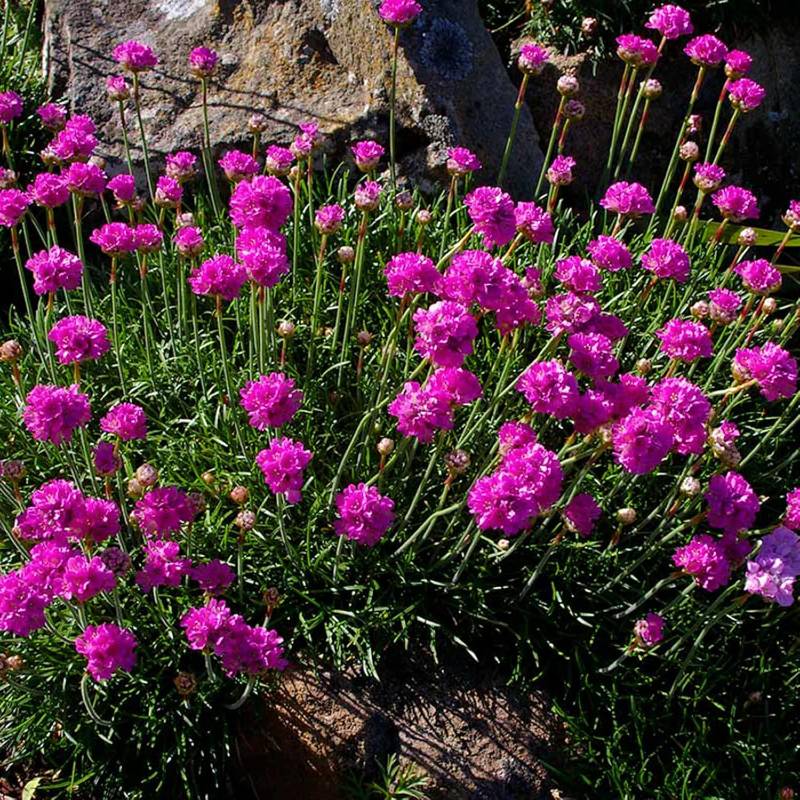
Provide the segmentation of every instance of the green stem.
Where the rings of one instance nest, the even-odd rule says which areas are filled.
[[[516,135],[519,120],[530,76],[529,73],[525,73],[522,79],[515,104],[510,131],[508,136],[503,155],[497,182],[498,186],[502,187]]]

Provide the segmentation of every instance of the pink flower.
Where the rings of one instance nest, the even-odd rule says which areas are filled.
[[[100,228],[93,231],[90,236],[90,241],[98,246],[106,255],[117,257],[134,252],[136,248],[136,238],[134,229],[124,223],[113,222],[104,224]]]
[[[788,228],[793,232],[800,232],[800,201],[796,200],[791,200],[788,208],[782,217],[782,219]],[[2,219],[2,212],[0,209],[0,222]]]
[[[168,486],[153,488],[137,501],[131,515],[142,532],[149,536],[165,537],[180,530],[183,523],[191,522],[194,518],[194,512],[186,494],[176,487]]]
[[[730,578],[730,565],[727,559],[722,544],[706,534],[696,535],[687,545],[677,548],[672,559],[675,566],[681,567],[685,572],[693,577],[698,585],[705,590],[711,592],[727,584]]]
[[[197,159],[195,155],[187,151],[179,151],[167,155],[165,161],[165,175],[181,183],[184,183],[190,180],[196,175],[197,169]]]
[[[745,589],[748,593],[760,595],[767,602],[777,602],[779,606],[788,607],[794,602],[793,592],[796,577],[800,572],[800,537],[785,527],[777,527],[774,531],[763,537],[760,549],[753,560],[748,562]]]
[[[75,640],[75,648],[78,653],[85,656],[87,660],[87,670],[96,682],[108,679],[119,669],[129,672],[135,667],[136,659],[134,652],[137,642],[133,633],[112,623],[104,623],[99,625],[88,625],[81,635]]]
[[[449,396],[439,391],[431,391],[429,387],[422,387],[418,382],[410,381],[405,383],[402,389],[388,407],[388,413],[396,418],[398,432],[405,436],[413,436],[423,443],[429,443],[433,438],[437,430],[453,428],[454,424],[451,400]]]
[[[503,423],[498,431],[499,451],[503,459],[508,453],[517,448],[524,447],[529,444],[534,444],[538,441],[536,433],[530,425],[512,420]]]
[[[67,291],[76,289],[80,286],[83,267],[81,260],[75,255],[57,246],[53,246],[48,250],[41,251],[33,255],[26,263],[26,268],[32,272],[34,277],[33,287],[36,294],[41,295],[57,292],[60,288]]]
[[[214,51],[206,47],[201,47],[193,48],[188,57],[188,66],[193,75],[202,79],[212,76],[216,70],[219,60],[218,54]]]
[[[587,251],[591,259],[597,266],[610,272],[614,272],[630,268],[632,264],[632,255],[626,246],[614,237],[601,235],[587,245]]]
[[[727,77],[733,80],[740,78],[749,73],[752,66],[752,57],[746,52],[739,50],[732,50],[727,53],[725,60],[725,70]]]
[[[651,612],[646,615],[646,617],[637,621],[634,626],[634,634],[639,643],[646,647],[652,647],[663,639],[664,620],[660,615]]]
[[[788,352],[772,342],[767,342],[762,346],[749,349],[738,349],[735,355],[733,365],[734,377],[741,382],[752,380],[756,381],[763,396],[769,401],[792,397],[797,389],[797,362]]]
[[[112,178],[108,183],[106,188],[112,192],[117,203],[121,205],[125,205],[130,203],[136,198],[136,186],[134,176],[127,174],[119,174]]]
[[[577,333],[569,336],[568,341],[571,351],[570,359],[576,370],[595,381],[613,376],[619,370],[619,363],[613,354],[613,344],[609,338],[599,333]]]
[[[331,204],[320,207],[316,212],[315,217],[315,225],[321,234],[330,235],[335,233],[340,229],[345,217],[345,212],[341,205],[335,204]]]
[[[600,314],[600,307],[597,301],[591,296],[568,292],[568,293],[552,296],[546,302],[545,314],[547,321],[545,327],[554,337],[564,333],[580,332],[595,318]]]
[[[83,538],[93,543],[100,543],[116,535],[121,531],[119,507],[113,501],[95,498],[85,498],[81,524],[81,533]]]
[[[721,167],[712,163],[696,163],[694,167],[694,174],[693,181],[695,185],[699,189],[706,194],[714,191],[719,188],[726,176],[725,170]]]
[[[154,202],[159,206],[170,208],[177,207],[181,202],[183,195],[183,189],[179,181],[167,175],[161,175],[157,181]]]
[[[61,364],[67,365],[98,359],[111,348],[107,330],[103,324],[98,321],[82,315],[76,315],[60,319],[51,329],[48,334],[48,339],[56,345],[56,356]]]
[[[436,370],[428,379],[425,385],[426,390],[431,393],[446,398],[451,405],[457,406],[469,404],[482,395],[482,388],[476,375],[468,370],[456,367],[445,367]]]
[[[587,537],[591,534],[597,520],[602,515],[602,510],[592,496],[587,493],[579,493],[573,497],[562,512],[567,528],[583,537]]]
[[[356,143],[351,148],[356,164],[359,170],[366,173],[373,171],[377,166],[385,151],[383,147],[377,142],[370,140],[365,140]]]
[[[21,96],[13,91],[0,92],[0,125],[8,125],[15,119],[21,117],[23,110],[23,101]]]
[[[535,244],[552,244],[555,231],[551,215],[532,202],[519,202],[514,211],[514,218],[516,229],[519,233],[523,234],[527,240]]]
[[[709,316],[711,320],[720,324],[725,325],[729,324],[736,320],[740,308],[742,304],[741,298],[734,292],[727,289],[722,288],[709,291],[708,295],[709,299]]]
[[[637,217],[643,214],[653,213],[655,209],[651,198],[645,187],[640,184],[623,181],[610,185],[600,203],[603,208],[623,216]]]
[[[204,241],[201,229],[195,226],[186,226],[178,229],[175,233],[173,240],[176,248],[181,255],[188,258],[193,258],[199,255],[202,251],[204,245]],[[244,261],[241,252],[237,251],[240,257]],[[237,239],[237,247],[238,247],[240,239]]]
[[[125,77],[122,75],[111,75],[106,78],[105,86],[108,97],[111,101],[122,103],[130,97],[130,90]]]
[[[249,180],[242,180],[236,186],[231,195],[230,202],[230,214],[232,222],[240,229],[260,227],[277,232],[286,221],[293,208],[292,196],[287,187],[278,179],[272,176],[256,176]]]
[[[565,186],[571,184],[574,178],[572,171],[576,164],[575,159],[569,156],[560,155],[555,157],[551,165],[547,171],[547,179],[552,185],[561,186]]]
[[[191,649],[196,650],[212,651],[219,643],[226,631],[232,615],[224,601],[220,600],[210,599],[207,605],[199,608],[190,608],[182,617],[180,623],[186,634]]]
[[[712,202],[717,207],[724,218],[736,223],[742,222],[746,219],[757,219],[759,215],[759,210],[756,198],[749,190],[735,186],[729,186],[721,189],[712,195]]]
[[[286,252],[286,241],[282,235],[263,228],[247,228],[240,233],[236,240],[237,254],[246,272],[247,278],[260,286],[268,288],[275,286],[284,275],[288,273],[290,266]]]
[[[708,68],[717,66],[726,58],[728,51],[726,45],[713,35],[706,34],[691,39],[684,48],[684,52],[691,60],[695,64],[699,66]]]
[[[37,205],[51,209],[66,203],[70,195],[65,178],[53,173],[41,173],[35,176],[34,181],[27,189],[28,195]]]
[[[740,78],[729,85],[728,89],[729,99],[734,108],[745,114],[759,107],[765,98],[766,92],[764,88],[759,84],[747,78]]]
[[[239,296],[242,286],[247,280],[247,274],[244,268],[228,255],[217,255],[202,262],[189,276],[188,282],[193,292],[198,295],[212,295],[230,302]]]
[[[367,547],[372,547],[381,539],[394,522],[394,503],[392,499],[381,494],[375,486],[368,486],[363,483],[349,485],[336,496],[336,503],[338,518],[333,523],[336,534],[347,538]]]
[[[652,240],[649,250],[641,256],[642,266],[653,273],[656,278],[663,279],[672,279],[679,283],[685,283],[690,273],[690,258],[682,246],[672,240],[656,238]]]
[[[516,228],[516,224],[514,203],[510,196],[498,187],[478,187],[465,197],[464,202],[469,216],[473,223],[476,232],[483,237],[484,244],[487,248],[491,248],[505,245],[513,239]]]
[[[645,24],[646,28],[658,31],[663,37],[670,40],[693,33],[693,27],[689,13],[681,7],[673,4],[666,4],[655,9]]]
[[[646,474],[653,471],[667,455],[673,446],[673,435],[670,427],[663,419],[661,414],[655,409],[633,408],[615,424],[612,431],[614,460],[626,470],[634,474]]]
[[[48,441],[58,445],[65,441],[70,441],[74,430],[87,424],[92,416],[88,397],[80,392],[77,384],[67,388],[40,384],[33,387],[27,396],[23,416],[24,424],[35,439],[39,441]]]
[[[267,149],[266,154],[266,163],[267,171],[272,175],[280,177],[288,175],[294,161],[295,157],[290,149],[271,144]]]
[[[55,103],[45,103],[37,109],[37,113],[43,126],[49,130],[55,132],[62,130],[65,126],[66,120],[66,112],[63,107]]]
[[[651,40],[632,34],[625,34],[617,37],[616,41],[617,45],[617,55],[626,63],[638,68],[656,63],[660,55],[657,47]]]
[[[476,320],[462,304],[452,301],[440,301],[425,309],[418,309],[413,316],[416,335],[414,347],[423,358],[428,358],[437,366],[458,367],[463,363],[465,356],[472,353],[474,339],[479,335]]]
[[[260,451],[256,457],[256,462],[264,476],[265,481],[274,494],[285,494],[288,503],[292,504],[300,502],[302,498],[301,491],[304,477],[303,473],[313,457],[312,452],[305,449],[302,443],[294,441],[286,437],[278,437],[270,442],[269,447]]]
[[[783,518],[783,525],[793,530],[800,530],[800,486],[790,491],[786,496],[786,512]]]
[[[534,412],[548,414],[560,419],[570,416],[577,402],[579,392],[576,378],[556,360],[533,362],[519,378],[515,387],[525,398]]]
[[[711,357],[713,350],[713,344],[709,331],[702,323],[677,319],[671,319],[655,334],[661,341],[660,350],[670,358],[686,362],[690,362],[702,357]]]
[[[22,637],[28,637],[33,631],[43,627],[46,621],[44,612],[48,605],[48,599],[45,593],[35,584],[24,577],[18,572],[11,572],[0,576],[0,630]]]
[[[758,498],[750,485],[740,473],[730,471],[723,475],[715,475],[711,478],[705,498],[708,504],[707,522],[710,527],[718,529],[727,534],[734,534],[752,527],[760,507]]]
[[[113,435],[124,441],[128,441],[147,438],[147,420],[144,410],[138,405],[124,401],[112,407],[100,421],[100,430]]]
[[[237,150],[229,150],[219,159],[218,163],[228,180],[235,183],[258,174],[259,170],[258,162],[250,154]]]
[[[699,388],[691,382],[683,378],[666,378],[657,383],[651,390],[652,407],[661,414],[663,421],[670,426],[673,436],[675,452],[683,455],[702,454],[707,435],[706,429],[711,413],[711,404]]]
[[[54,479],[43,484],[32,493],[30,506],[19,515],[15,522],[15,533],[23,539],[47,541],[51,540],[59,544],[66,544],[67,538],[81,538],[85,503],[84,497],[74,484],[62,479]]]
[[[31,201],[30,197],[24,192],[20,190],[12,188],[0,189],[0,225],[9,228],[16,226],[24,215]]]
[[[569,290],[578,293],[591,293],[600,291],[602,287],[602,278],[596,266],[590,261],[579,256],[572,256],[556,262],[556,268],[554,274],[555,278]]]
[[[95,134],[96,128],[94,122],[86,115],[73,115],[66,123],[64,129],[57,134],[50,146],[53,156],[61,162],[85,161],[90,158],[98,144]]]
[[[519,69],[523,74],[536,75],[540,74],[543,70],[549,59],[549,53],[545,48],[533,43],[525,43],[520,48],[517,64]]]
[[[188,575],[191,568],[191,560],[180,556],[180,545],[173,541],[147,541],[144,546],[145,558],[143,569],[138,572],[135,579],[136,583],[143,592],[148,592],[157,587],[164,586],[173,588],[179,586],[184,575]]]
[[[474,153],[465,147],[456,147],[448,149],[446,166],[449,174],[453,176],[462,177],[472,173],[481,169],[482,165],[480,161]]]
[[[88,558],[82,555],[78,555],[68,559],[64,566],[59,583],[58,595],[67,600],[74,599],[82,603],[100,593],[113,591],[116,585],[116,578],[99,557]]]
[[[295,388],[295,381],[279,372],[274,372],[267,375],[262,375],[255,381],[248,381],[240,391],[241,406],[248,412],[250,425],[258,430],[281,427],[290,421],[302,404],[303,392]]]
[[[190,577],[197,582],[202,590],[209,595],[218,595],[223,593],[235,580],[236,575],[229,565],[217,559],[194,566],[190,571]]]
[[[141,253],[148,254],[156,252],[160,250],[163,243],[163,233],[156,225],[147,223],[137,225],[134,231],[137,251]]]
[[[415,0],[382,0],[379,10],[380,17],[387,23],[394,26],[404,26],[409,24],[415,20],[418,15],[422,13],[423,9],[421,5]]]
[[[115,61],[125,69],[133,73],[148,71],[156,66],[159,62],[157,57],[152,49],[148,46],[135,40],[129,40],[116,46],[112,54]]]
[[[67,168],[63,174],[68,189],[75,194],[84,197],[93,197],[103,193],[106,187],[107,177],[101,168],[92,163],[74,162]]]
[[[413,252],[404,252],[396,255],[387,263],[384,272],[386,277],[389,294],[396,297],[436,292],[442,278],[433,261],[424,255]]]
[[[382,190],[381,185],[375,181],[368,180],[358,184],[354,190],[354,203],[357,209],[364,211],[374,211],[379,207]]]
[[[735,266],[734,271],[741,277],[744,287],[754,294],[763,295],[769,295],[779,290],[782,284],[782,276],[779,270],[764,258],[750,261],[742,261]]]
[[[122,463],[120,458],[115,451],[114,445],[108,442],[100,442],[95,448],[93,452],[93,462],[96,473],[102,476],[113,476],[120,468]]]

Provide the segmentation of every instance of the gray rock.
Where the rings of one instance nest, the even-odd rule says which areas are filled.
[[[118,71],[110,55],[116,43],[134,37],[154,47],[162,63],[142,77],[144,116],[149,129],[148,142],[157,156],[179,148],[199,148],[203,121],[199,85],[185,66],[190,49],[204,44],[220,52],[221,71],[211,82],[209,95],[212,139],[220,148],[247,144],[246,119],[257,110],[270,120],[262,141],[288,143],[298,122],[316,118],[340,155],[351,140],[368,135],[388,140],[391,31],[382,23],[371,0],[218,0],[135,0],[113,5],[107,0],[46,0],[44,65],[52,94],[65,94],[72,110],[90,114],[98,123],[109,157],[121,157],[122,135],[116,107],[106,101],[104,76]],[[511,122],[515,91],[496,49],[478,14],[476,0],[431,0],[415,24],[402,32],[398,76],[398,154],[404,171],[414,178],[441,176],[446,145],[459,144],[475,150],[484,164],[483,181],[493,182]],[[521,118],[508,183],[517,195],[529,194],[542,158],[532,119],[526,108]]]

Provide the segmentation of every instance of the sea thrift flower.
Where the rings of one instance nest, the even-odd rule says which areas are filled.
[[[372,547],[378,542],[393,524],[395,517],[393,500],[381,494],[375,486],[368,486],[363,483],[349,485],[336,496],[336,503],[338,518],[333,523],[336,534],[347,538],[367,547]]]
[[[112,623],[104,623],[99,625],[88,625],[83,632],[75,641],[75,650],[87,658],[87,670],[96,682],[108,679],[119,669],[130,673],[136,662],[135,650],[137,642],[133,633]]]
[[[212,295],[230,302],[239,296],[242,286],[247,280],[247,274],[244,268],[231,257],[224,254],[215,256],[202,262],[189,276],[188,281],[193,292],[198,295]]]
[[[241,229],[255,227],[261,227],[277,232],[286,221],[293,208],[292,196],[287,187],[275,176],[256,176],[250,180],[242,180],[236,186],[231,195],[230,202],[230,216],[235,226]]]
[[[728,52],[726,45],[713,35],[706,34],[691,39],[684,48],[684,52],[691,60],[695,64],[701,67],[711,68],[719,65],[725,58]]]
[[[382,190],[381,185],[375,181],[367,180],[357,185],[354,190],[354,201],[356,208],[362,211],[374,211],[379,207]]]
[[[194,514],[187,496],[184,492],[173,486],[152,488],[141,498],[137,501],[131,515],[142,532],[148,535],[162,537],[179,531],[183,523],[192,522]]]
[[[554,276],[560,282],[569,290],[578,293],[591,293],[600,291],[602,287],[602,278],[596,266],[590,261],[576,255],[557,261]]]
[[[180,183],[184,183],[194,178],[197,172],[197,159],[195,155],[187,151],[178,151],[167,155],[165,161],[165,175]]]
[[[580,332],[594,319],[600,314],[600,307],[597,301],[591,296],[569,292],[548,298],[545,309],[546,323],[545,327],[554,337],[564,333]]]
[[[302,443],[294,441],[286,437],[278,437],[271,442],[268,448],[261,450],[256,457],[256,462],[263,474],[266,483],[274,494],[285,494],[288,503],[293,504],[301,501],[302,497],[301,492],[304,477],[303,473],[314,455],[310,451],[306,450]]]
[[[135,579],[137,584],[143,592],[148,592],[158,586],[175,587],[179,586],[184,575],[188,574],[191,567],[190,559],[181,557],[179,543],[172,541],[148,541],[144,546],[145,560],[143,569],[138,572]]]
[[[202,251],[204,245],[204,241],[201,229],[195,226],[186,226],[178,229],[175,233],[173,240],[176,248],[181,255],[188,258],[193,258],[199,255]],[[237,238],[237,246],[238,248],[240,239]],[[238,254],[242,258],[241,252],[237,250]]]
[[[747,219],[757,219],[759,215],[759,210],[756,198],[749,190],[735,186],[729,186],[721,189],[712,195],[712,202],[718,209],[723,217],[734,223],[740,223]]]
[[[180,624],[186,634],[190,648],[194,650],[213,651],[227,631],[232,616],[225,602],[221,600],[210,599],[206,606],[198,608],[191,608],[181,617]]]
[[[159,206],[170,208],[175,208],[180,204],[183,194],[183,189],[180,183],[175,179],[167,175],[161,175],[157,181],[154,202]]]
[[[129,40],[116,46],[112,54],[115,61],[125,69],[133,73],[148,71],[156,66],[159,62],[157,57],[152,49],[148,46],[135,40]]]
[[[741,78],[731,83],[728,88],[728,93],[729,99],[734,108],[743,113],[747,113],[754,110],[759,107],[765,98],[766,92],[762,86],[752,80],[745,78]]]
[[[512,420],[503,423],[498,431],[499,452],[503,459],[508,453],[517,448],[524,447],[529,444],[534,444],[538,441],[536,433],[530,425]]]
[[[468,370],[454,367],[444,367],[436,370],[427,381],[425,387],[429,392],[446,397],[451,404],[457,406],[469,404],[482,395],[482,388],[476,375]]]
[[[247,228],[239,234],[236,241],[237,253],[246,272],[247,278],[260,286],[268,288],[276,285],[279,281],[289,270],[290,266],[286,252],[286,241],[282,235],[263,228]]]
[[[709,331],[702,323],[677,319],[671,319],[655,334],[661,341],[660,350],[670,358],[686,362],[690,362],[702,357],[711,357],[713,349],[713,345]]]
[[[667,378],[662,380],[653,387],[651,392],[652,406],[660,413],[662,420],[670,426],[673,436],[675,451],[681,455],[702,454],[706,436],[706,426],[711,414],[711,404],[699,388],[691,382],[683,378]]]
[[[40,384],[36,386],[28,393],[23,414],[23,422],[34,438],[39,441],[48,441],[58,445],[65,441],[70,441],[74,430],[87,424],[92,416],[88,397],[80,392],[77,384],[67,388]]]
[[[37,113],[43,126],[49,130],[54,132],[58,132],[64,128],[66,121],[66,112],[64,108],[55,103],[47,103],[37,108]]]
[[[76,289],[80,286],[83,267],[81,260],[75,255],[57,246],[53,246],[48,250],[40,251],[29,258],[25,265],[26,269],[32,272],[34,278],[33,291],[38,295],[43,295],[63,289],[67,291]]]
[[[641,184],[622,181],[612,184],[607,190],[600,203],[603,208],[623,216],[637,217],[643,214],[653,213],[655,209],[651,198],[647,190]]]
[[[565,186],[571,184],[574,178],[572,171],[576,164],[575,159],[569,156],[558,155],[553,161],[546,174],[548,180],[552,185],[561,186]]]
[[[290,149],[271,144],[267,149],[266,154],[266,162],[267,171],[272,175],[280,177],[288,175],[294,162],[295,157]]]
[[[111,348],[106,327],[98,321],[82,315],[77,315],[64,318],[56,323],[48,333],[48,339],[56,345],[56,356],[61,364],[66,365],[98,359]]]
[[[521,45],[517,62],[518,68],[523,74],[534,75],[538,75],[541,73],[549,59],[548,51],[544,48],[536,44],[530,43]]]
[[[749,73],[752,66],[752,57],[746,52],[739,50],[732,50],[727,53],[725,60],[725,72],[727,77],[733,80],[740,78]]]
[[[113,591],[116,585],[116,578],[99,557],[88,558],[82,555],[78,555],[66,560],[60,577],[58,595],[67,600],[74,599],[82,603],[100,593]]]
[[[413,316],[415,326],[416,338],[414,346],[423,358],[429,358],[435,365],[447,367],[458,367],[463,363],[465,356],[472,353],[474,340],[478,334],[478,327],[474,318],[463,305],[452,301],[440,301],[425,309],[418,309]]]
[[[136,238],[134,229],[121,222],[104,223],[100,228],[94,230],[89,237],[91,242],[97,245],[107,255],[114,257],[122,256],[135,251],[136,247]]]
[[[602,235],[587,244],[587,252],[594,263],[602,269],[612,272],[630,268],[632,264],[632,257],[630,252],[624,244],[614,237]]]
[[[413,252],[406,252],[395,255],[387,264],[384,271],[386,277],[389,294],[396,297],[436,292],[442,277],[432,260],[424,255]]]
[[[122,75],[111,75],[106,78],[105,86],[108,97],[111,101],[118,102],[123,102],[130,98],[130,90],[125,77]]]
[[[790,491],[786,496],[786,512],[783,518],[783,525],[793,530],[800,530],[800,486]]]
[[[782,276],[779,270],[765,259],[755,259],[757,260],[739,262],[734,268],[734,272],[740,276],[744,287],[754,294],[763,295],[769,295],[779,290],[782,283]]]
[[[98,143],[95,136],[96,126],[88,116],[82,115],[74,115],[67,120],[63,130],[58,133],[49,146],[49,150],[54,158],[61,162],[86,161],[91,157]]]
[[[109,442],[101,442],[94,448],[93,455],[93,462],[95,470],[97,474],[105,477],[113,476],[120,468],[122,464],[120,456],[116,454],[114,445]]]
[[[634,626],[634,634],[638,642],[645,647],[651,647],[662,641],[663,637],[664,620],[660,615],[651,612],[646,615],[646,617],[637,621]]]
[[[194,566],[189,572],[190,576],[206,594],[214,596],[221,594],[232,584],[236,576],[230,566],[217,558],[208,562]]]
[[[36,584],[22,576],[19,572],[11,572],[0,576],[0,631],[5,631],[16,636],[27,637],[35,630],[42,628],[45,624],[45,611],[49,602],[47,596]]]
[[[800,537],[785,527],[778,527],[762,539],[761,547],[753,560],[748,561],[745,585],[745,591],[762,596],[765,600],[777,602],[781,606],[787,607],[792,605],[795,580],[800,571]]]
[[[290,421],[302,404],[303,392],[295,388],[295,381],[279,372],[274,372],[260,377],[255,381],[248,381],[240,391],[241,406],[248,412],[250,425],[258,430],[281,427]]]
[[[708,293],[709,301],[709,316],[711,320],[720,324],[725,325],[729,324],[735,321],[742,304],[741,298],[734,292],[727,289],[721,288],[712,290]]]
[[[340,229],[345,217],[345,210],[339,204],[331,204],[320,207],[316,212],[315,217],[315,225],[321,234],[330,235],[335,233]]]
[[[31,201],[30,197],[24,192],[20,190],[12,188],[0,189],[0,225],[7,228],[11,228],[17,225],[24,215]]]
[[[27,187],[28,196],[38,205],[50,209],[65,204],[69,198],[70,194],[65,177],[51,173],[40,173],[34,178],[34,182]]]
[[[354,157],[358,169],[365,173],[370,172],[376,168],[385,151],[383,147],[375,141],[369,140],[364,140],[357,143],[351,147],[351,151]]]
[[[464,147],[457,147],[448,149],[446,166],[448,173],[453,176],[463,177],[481,169],[482,165],[477,156],[468,149]]]
[[[558,360],[533,362],[519,378],[515,387],[525,398],[534,412],[548,414],[562,420],[571,415],[578,398],[578,386],[575,377],[564,368]]]
[[[771,342],[767,342],[763,346],[746,349],[738,349],[735,355],[733,365],[734,377],[741,382],[755,380],[763,396],[769,401],[792,397],[797,389],[797,362],[786,350]]]
[[[144,410],[138,405],[124,401],[112,407],[100,421],[100,430],[113,435],[123,441],[127,441],[147,438],[147,420]]]
[[[694,174],[693,181],[696,187],[701,191],[706,194],[714,191],[719,188],[726,176],[725,170],[720,166],[710,163],[696,163],[694,167]]]
[[[20,538],[35,540],[52,540],[60,544],[65,544],[67,538],[80,538],[84,512],[85,500],[83,496],[73,483],[62,479],[54,479],[43,484],[31,494],[31,505],[18,516],[15,523],[15,532]]]
[[[629,472],[636,474],[646,474],[653,471],[673,447],[673,436],[670,426],[656,409],[634,408],[615,424],[612,431],[612,438],[615,461]]]
[[[8,125],[15,119],[22,115],[23,107],[23,101],[20,95],[13,91],[0,92],[0,125]]]
[[[742,475],[734,471],[730,471],[723,475],[715,475],[711,478],[705,498],[708,504],[707,522],[710,527],[718,529],[727,534],[734,534],[752,527],[760,507],[760,503],[754,491]]]
[[[213,75],[217,68],[219,60],[218,54],[214,51],[206,47],[196,47],[190,53],[188,57],[188,66],[193,75],[201,79],[207,78]]]
[[[651,40],[632,34],[625,34],[617,37],[616,41],[617,45],[617,55],[626,63],[638,69],[639,67],[655,64],[660,55],[658,49]]]
[[[693,577],[698,585],[705,590],[711,592],[727,584],[730,578],[730,566],[721,543],[705,533],[694,537],[687,545],[677,548],[672,559],[675,566],[682,568],[685,572]]]
[[[388,407],[388,413],[396,418],[398,432],[405,436],[413,436],[423,443],[429,443],[433,438],[437,430],[453,428],[454,423],[450,396],[440,391],[431,391],[428,386],[422,387],[418,382],[410,381],[405,383],[402,389]]]
[[[232,150],[227,152],[219,159],[218,163],[227,179],[235,183],[258,174],[259,170],[258,162],[250,154],[237,150]]]
[[[379,14],[384,21],[390,25],[401,27],[407,25],[414,21],[423,10],[422,6],[415,0],[382,0],[379,10]]]
[[[84,197],[92,197],[100,194],[106,189],[107,177],[101,168],[92,163],[74,162],[67,168],[63,174],[68,190],[77,195]]]
[[[136,197],[136,186],[134,176],[127,174],[119,174],[108,181],[107,187],[112,193],[116,201],[119,205],[126,205],[132,202]]]
[[[566,526],[571,531],[587,538],[591,534],[597,520],[602,515],[602,510],[592,496],[586,493],[579,493],[569,502],[562,512]]]
[[[527,240],[535,244],[552,244],[555,231],[551,215],[532,202],[519,202],[514,210],[514,218],[516,229],[519,233],[523,234]]]
[[[254,627],[248,626],[239,615],[231,615],[224,632],[216,646],[215,653],[219,657],[225,674],[232,677],[240,673],[251,675],[257,675],[271,669],[282,671],[289,665],[283,655],[282,638],[273,630],[268,630],[261,626]]]
[[[467,195],[464,200],[467,211],[477,233],[481,235],[487,249],[502,246],[511,241],[516,231],[516,224],[514,203],[510,196],[498,187],[479,187]]]
[[[146,223],[138,225],[134,231],[137,251],[141,253],[148,254],[156,252],[160,250],[163,243],[163,234],[159,228],[153,224]]]
[[[645,24],[646,28],[658,31],[663,37],[669,40],[676,39],[682,36],[691,34],[694,30],[689,13],[681,7],[673,4],[666,4],[653,11]]]
[[[571,349],[570,359],[576,370],[595,381],[613,376],[619,370],[619,363],[613,354],[613,344],[609,338],[599,333],[577,333],[568,337],[568,343]]]
[[[652,240],[649,250],[641,256],[642,266],[653,273],[656,278],[663,279],[672,279],[679,283],[685,283],[690,273],[690,261],[688,255],[682,246],[671,240],[657,238]]]

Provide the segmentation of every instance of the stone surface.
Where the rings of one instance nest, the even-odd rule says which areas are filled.
[[[197,148],[201,141],[202,117],[199,84],[186,69],[186,57],[193,47],[203,45],[217,49],[223,60],[219,75],[212,80],[209,94],[212,140],[222,146],[246,143],[246,120],[255,110],[266,115],[270,125],[262,141],[288,143],[298,122],[316,118],[341,154],[351,139],[371,135],[387,143],[391,32],[379,19],[372,0],[131,0],[123,4],[100,0],[45,0],[45,69],[53,96],[66,95],[72,110],[90,114],[99,124],[110,155],[120,157],[121,131],[115,108],[105,98],[104,77],[117,70],[110,55],[116,43],[133,37],[153,46],[162,61],[157,69],[142,76],[144,115],[153,151],[161,154],[180,148]],[[485,181],[496,175],[511,120],[515,91],[496,49],[478,14],[476,0],[430,0],[415,24],[402,32],[398,78],[398,152],[406,171],[415,177],[441,174],[446,146],[459,143],[476,151],[485,165]],[[523,111],[511,171],[511,188],[521,194],[528,190],[542,160],[530,113]]]
[[[382,674],[380,683],[351,674],[318,675],[302,671],[285,674],[280,690],[264,699],[263,718],[247,723],[238,747],[242,774],[248,775],[248,784],[263,800],[345,800],[341,788],[348,774],[374,780],[376,761],[383,764],[390,753],[397,753],[402,762],[413,764],[430,778],[425,796],[433,800],[536,800],[552,797],[550,780],[538,758],[558,762],[565,738],[562,728],[549,712],[546,698],[537,692],[521,698],[473,666],[435,667],[427,661],[393,660],[389,674]]]

